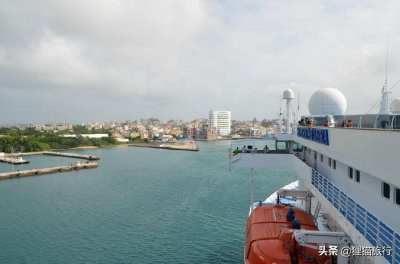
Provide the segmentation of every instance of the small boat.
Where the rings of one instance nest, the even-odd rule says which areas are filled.
[[[278,204],[264,204],[260,202],[259,206],[252,211],[247,221],[245,249],[245,264],[260,264],[273,263],[277,264],[284,263],[296,263],[300,264],[305,263],[332,263],[331,256],[325,255],[321,255],[318,247],[314,248],[308,246],[304,246],[297,242],[295,238],[295,231],[299,229],[313,231],[317,231],[318,229],[313,220],[312,216],[301,209],[289,205],[277,203]]]

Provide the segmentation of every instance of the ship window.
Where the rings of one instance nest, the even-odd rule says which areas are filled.
[[[382,193],[383,197],[388,198],[386,199],[390,199],[390,185],[384,182],[382,184]]]
[[[356,177],[355,178],[356,182],[360,182],[360,171],[358,170],[356,170]]]
[[[314,160],[317,160],[317,152],[315,150],[314,155]]]
[[[287,150],[287,143],[285,142],[277,142],[276,146],[277,150]]]
[[[301,144],[297,143],[293,143],[292,147],[293,151],[297,152],[301,152],[303,150],[303,146]]]
[[[324,155],[320,154],[320,161],[323,162],[323,156]]]
[[[331,163],[331,158],[328,158],[328,163],[330,168],[332,164],[331,165],[332,161]]]
[[[333,169],[337,170],[336,169],[336,160],[333,160]]]
[[[400,205],[400,189],[396,188],[395,189],[395,201],[397,205]]]
[[[351,179],[353,179],[353,168],[349,167],[348,173],[348,177]]]

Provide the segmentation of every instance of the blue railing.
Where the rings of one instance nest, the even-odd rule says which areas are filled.
[[[313,169],[312,172],[312,185],[316,187],[327,199],[335,207],[373,246],[378,246],[390,248],[393,250],[391,255],[386,254],[384,257],[390,262],[388,263],[400,264],[400,235],[393,230],[364,208],[349,197],[337,187],[334,185],[320,173]]]

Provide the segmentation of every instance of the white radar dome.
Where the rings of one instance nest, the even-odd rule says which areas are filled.
[[[398,98],[393,99],[390,105],[390,112],[394,113],[395,114],[400,114],[400,97],[396,97]]]
[[[315,92],[311,97],[308,104],[309,111],[311,115],[344,115],[347,107],[347,102],[345,97],[342,92],[334,88],[324,88]]]
[[[294,98],[294,94],[292,90],[290,89],[288,89],[284,91],[283,95],[283,99],[292,99]]]

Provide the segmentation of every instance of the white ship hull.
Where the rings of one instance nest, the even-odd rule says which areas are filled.
[[[351,150],[347,151],[344,144],[339,144],[340,136],[347,136],[355,131],[338,131],[330,134],[330,140],[336,141],[335,148],[317,143],[307,141],[294,135],[293,139],[308,146],[307,150],[296,155],[292,154],[261,153],[260,151],[251,153],[241,153],[235,158],[234,167],[240,167],[258,169],[289,169],[295,172],[304,183],[304,187],[313,193],[315,199],[321,203],[324,215],[328,220],[328,225],[331,231],[343,231],[348,234],[355,246],[366,247],[386,246],[393,250],[391,256],[359,256],[350,258],[351,263],[398,263],[400,246],[399,225],[398,219],[393,218],[379,219],[376,207],[385,208],[377,202],[373,194],[360,191],[353,186],[353,182],[346,182],[347,175],[341,164],[340,157],[351,160],[352,155],[366,151],[367,145],[361,143],[362,149],[355,147]],[[326,159],[330,154],[331,164],[333,157],[337,157],[335,173],[331,173],[332,167],[328,168],[319,161],[321,153]],[[369,170],[372,165],[369,155],[363,155],[363,159],[354,159],[365,165]],[[354,138],[354,140],[361,141],[369,140],[374,143],[373,133],[368,133],[363,137]],[[374,184],[374,179],[363,172],[362,177],[363,184]],[[382,176],[386,178],[394,177],[386,171]],[[312,154],[314,150],[318,151],[317,161]],[[315,145],[312,152],[308,153],[310,145]],[[376,201],[371,201],[363,196],[368,196]],[[356,186],[362,190],[363,186]],[[342,180],[337,178],[342,176]]]

